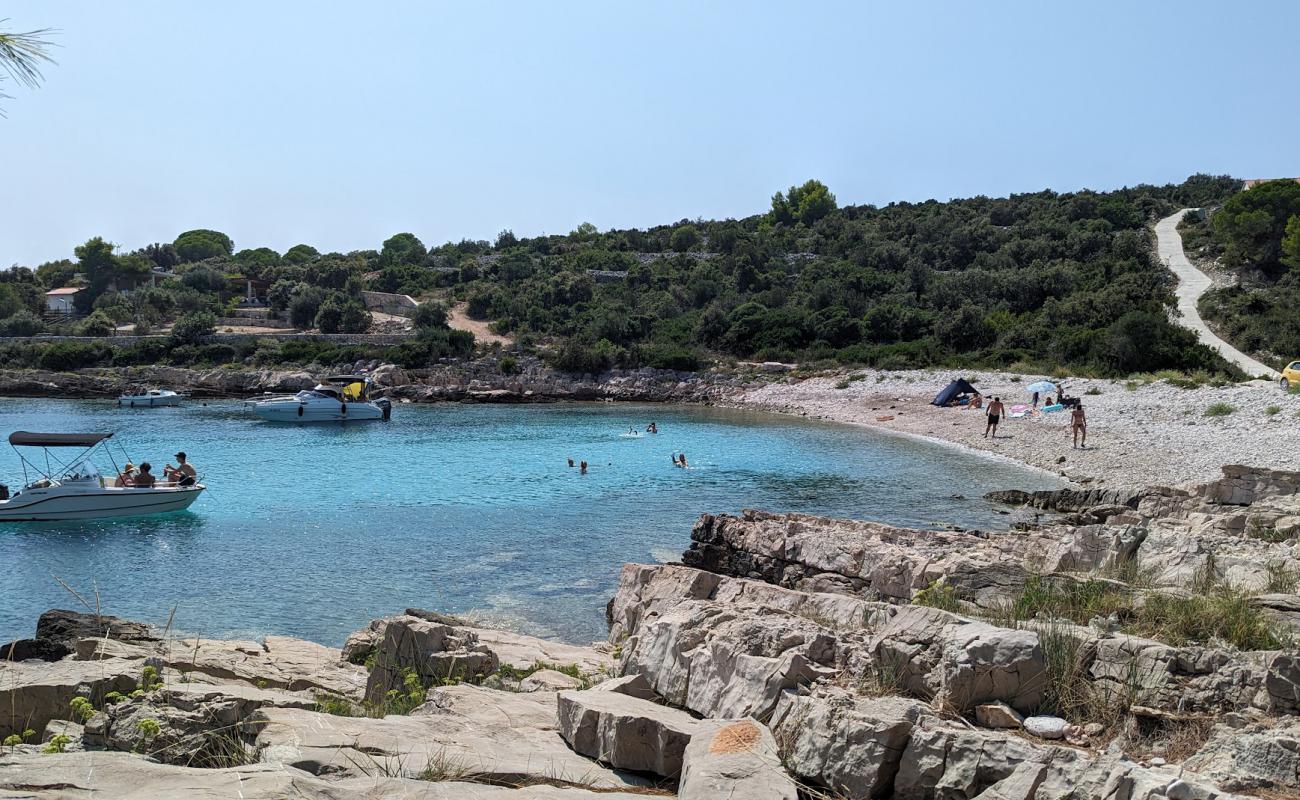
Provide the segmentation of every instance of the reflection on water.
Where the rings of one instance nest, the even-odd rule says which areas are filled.
[[[371,618],[416,606],[460,613],[492,623],[580,642],[604,637],[603,610],[623,562],[674,560],[688,544],[690,528],[700,512],[736,512],[747,507],[885,520],[896,524],[994,526],[1001,520],[979,497],[991,488],[1052,486],[1051,477],[955,451],[851,428],[712,409],[603,404],[538,406],[398,406],[391,423],[283,427],[259,421],[233,401],[166,409],[117,409],[104,401],[0,400],[4,430],[115,431],[116,455],[152,461],[158,471],[179,448],[188,452],[210,490],[187,512],[149,519],[0,525],[0,639],[30,634],[41,610],[78,605],[53,576],[92,598],[96,590],[109,612],[162,623],[175,604],[179,629],[211,636],[299,635],[334,645]],[[17,458],[9,451],[0,454],[0,481],[21,473]],[[661,433],[634,438],[619,435],[654,420]],[[587,476],[565,466],[568,457],[592,464]],[[684,450],[693,467],[674,468],[669,457]]]

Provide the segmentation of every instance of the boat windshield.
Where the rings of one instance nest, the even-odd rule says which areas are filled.
[[[88,461],[83,460],[70,467],[61,479],[63,482],[93,480],[98,481],[100,477],[98,470]]]

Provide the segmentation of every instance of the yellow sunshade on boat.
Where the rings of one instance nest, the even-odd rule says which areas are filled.
[[[362,399],[364,394],[364,382],[353,382],[345,386],[342,391],[343,397],[348,400],[354,400],[358,401]]]

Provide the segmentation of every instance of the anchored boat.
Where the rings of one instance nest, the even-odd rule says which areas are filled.
[[[24,487],[10,497],[7,486],[0,485],[0,522],[76,520],[159,514],[186,509],[197,499],[205,487],[200,484],[185,486],[160,482],[151,487],[120,487],[114,485],[115,480],[102,477],[91,460],[93,453],[102,446],[103,454],[112,460],[105,441],[112,437],[112,433],[46,433],[14,432],[7,439],[23,463]],[[46,467],[42,467],[27,458],[19,448],[39,448],[44,451]],[[62,462],[50,449],[79,448],[72,458]],[[29,481],[30,471],[34,471],[38,477]]]
[[[244,401],[263,419],[274,422],[304,423],[309,422],[334,422],[360,420],[388,420],[391,416],[392,404],[386,397],[371,398],[372,382],[367,376],[341,375],[328,377],[311,390],[306,390],[290,395],[269,395]]]
[[[128,393],[118,397],[118,405],[128,407],[166,407],[179,405],[184,396],[172,390],[166,389],[150,389],[134,393]]]

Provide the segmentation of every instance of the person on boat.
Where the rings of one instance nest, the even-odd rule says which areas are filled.
[[[194,467],[187,462],[187,456],[183,450],[174,454],[179,466],[173,467],[170,463],[164,466],[164,480],[173,480],[177,486],[192,486],[196,483],[197,473]]]
[[[133,485],[136,469],[135,465],[128,461],[125,465],[123,469],[118,475],[113,485],[118,488],[126,488]]]
[[[134,476],[131,486],[137,488],[154,488],[156,482],[156,478],[151,471],[152,468],[150,462],[145,461],[140,465],[138,474]]]

